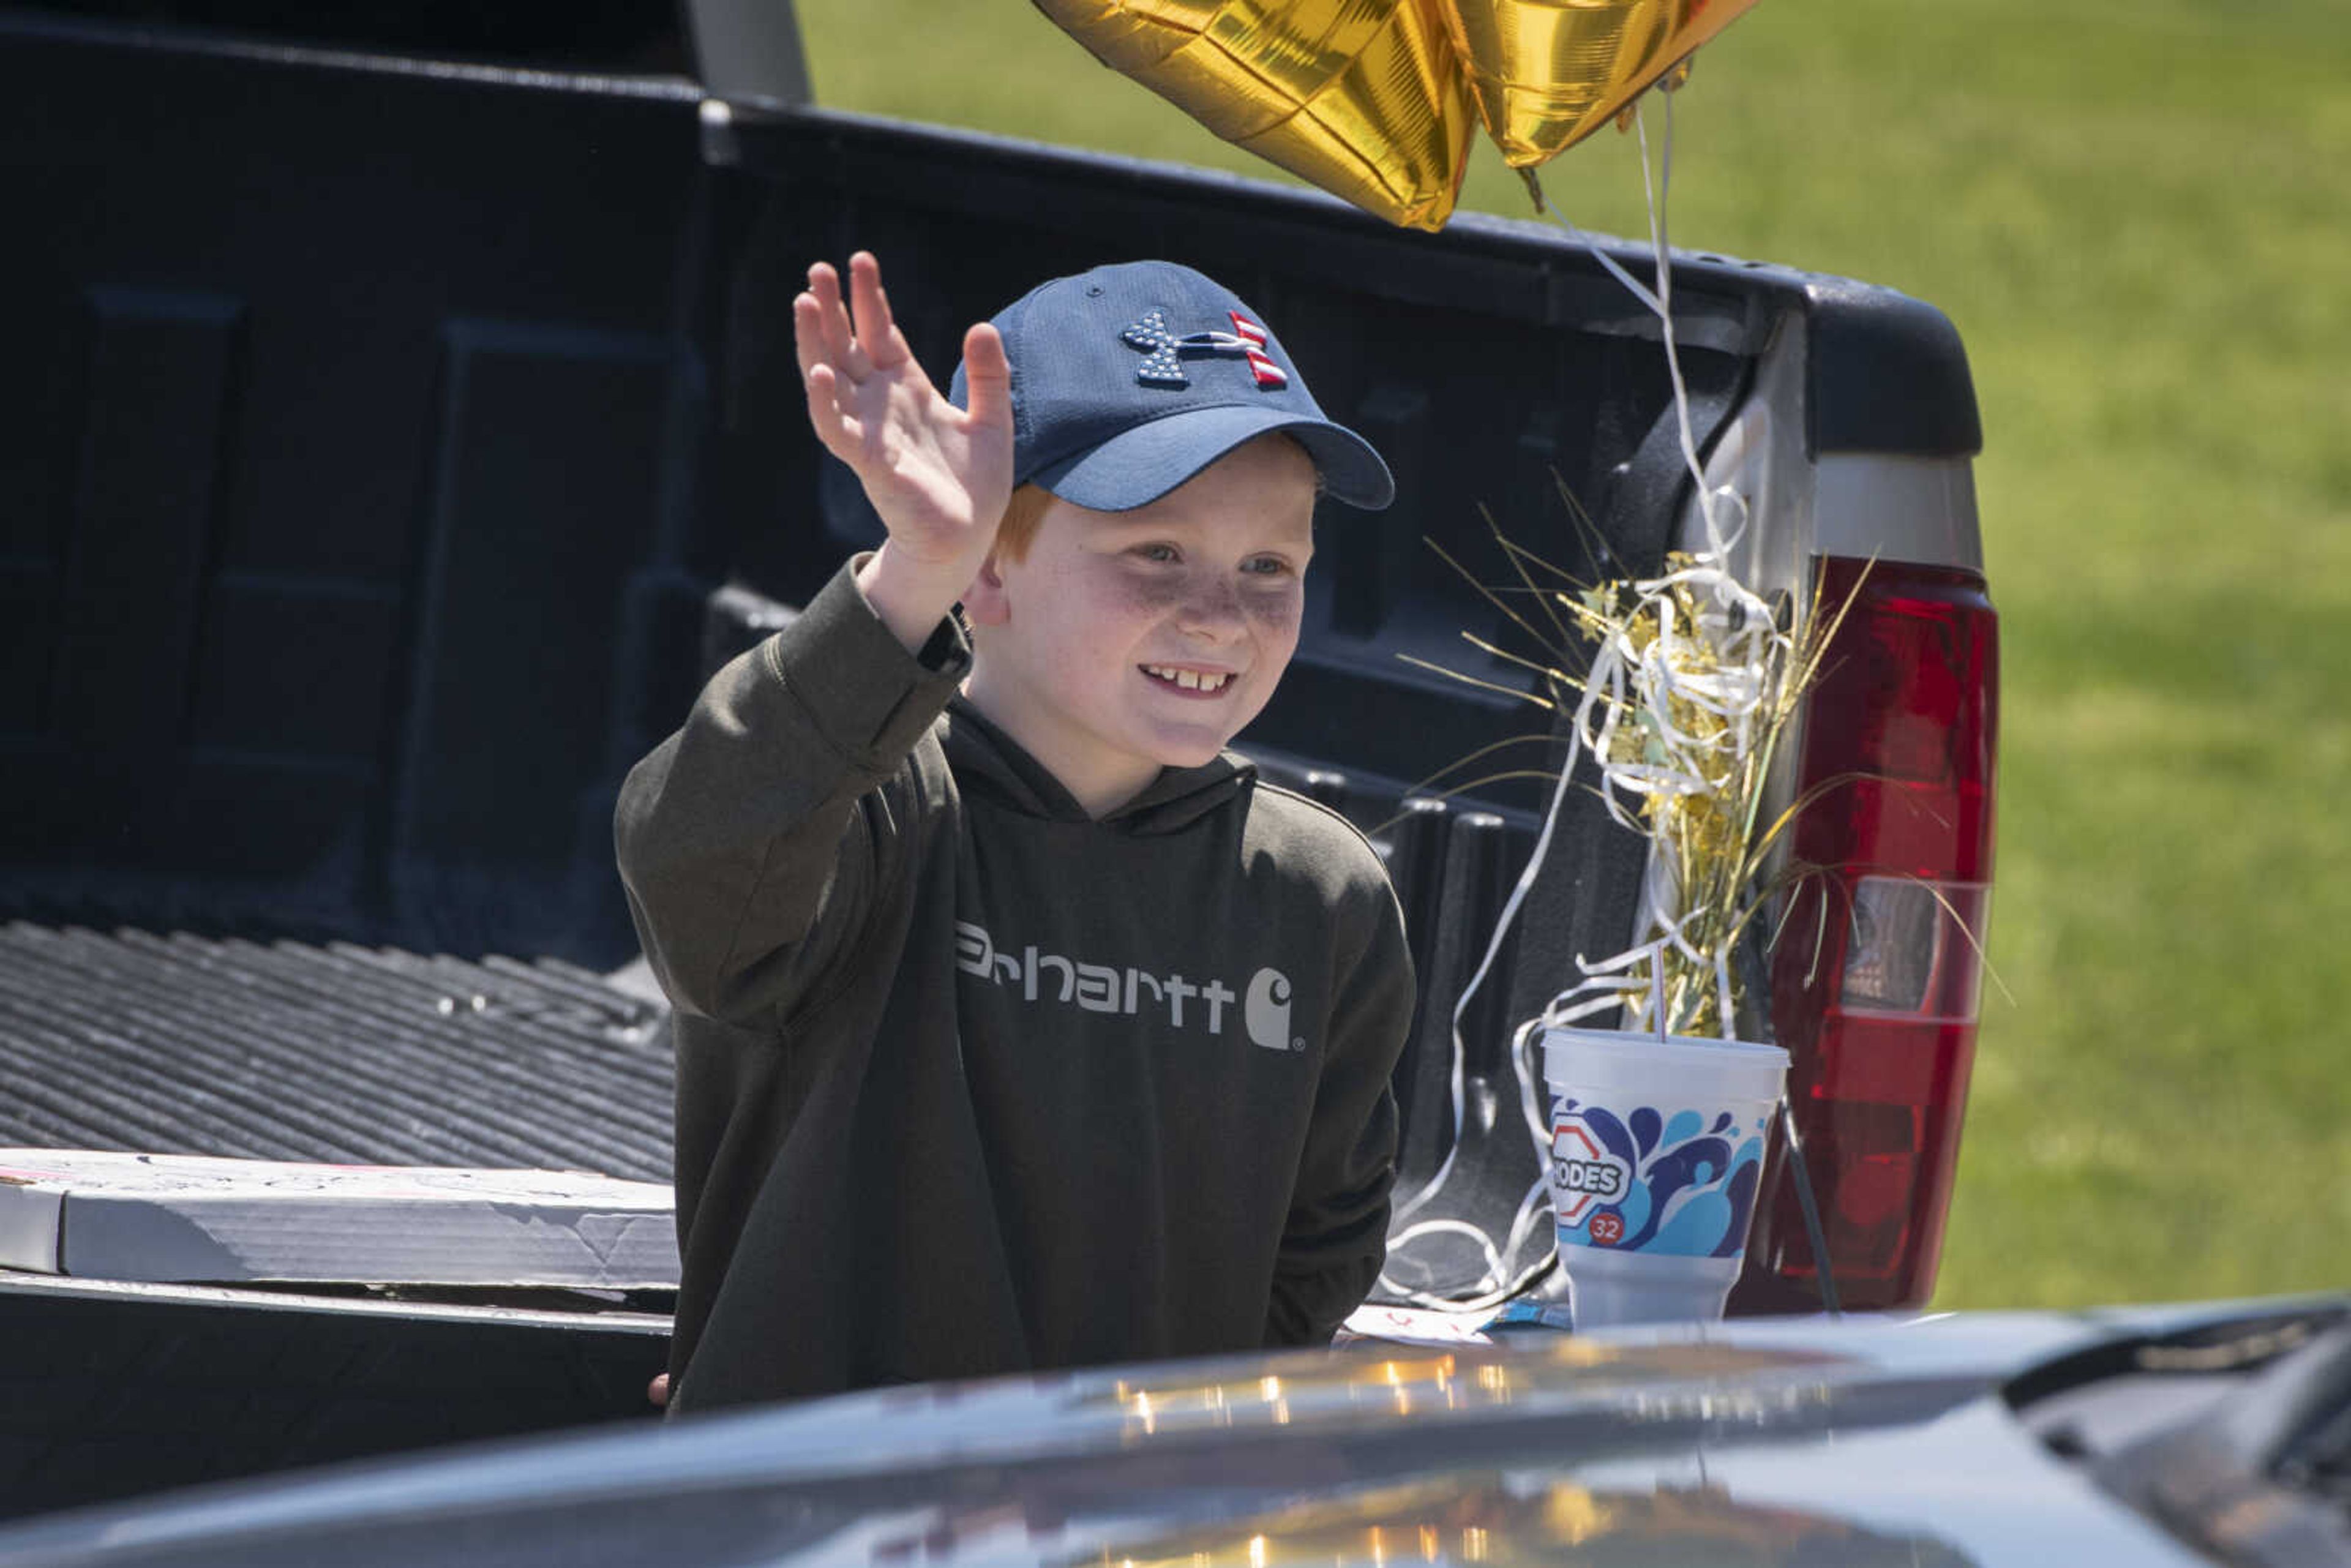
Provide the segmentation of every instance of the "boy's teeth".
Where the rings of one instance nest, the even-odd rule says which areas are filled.
[[[1154,665],[1144,667],[1148,674],[1187,690],[1218,691],[1230,679],[1229,675],[1219,673],[1204,674],[1197,672]]]

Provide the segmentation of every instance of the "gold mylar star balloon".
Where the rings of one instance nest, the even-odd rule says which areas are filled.
[[[1109,66],[1165,97],[1217,133],[1331,192],[1401,225],[1437,230],[1451,213],[1464,170],[1474,114],[1447,23],[1429,0],[1035,0],[1039,7]]]
[[[1751,0],[1437,0],[1445,11],[1486,130],[1513,168],[1529,168],[1550,159],[1617,115],[1642,92],[1755,2]]]
[[[1034,0],[1040,8],[1105,63],[1177,104],[1219,135],[1395,223],[1435,231],[1450,216],[1466,166],[1472,108],[1514,166],[1528,167],[1554,155],[1612,117],[1754,0]]]

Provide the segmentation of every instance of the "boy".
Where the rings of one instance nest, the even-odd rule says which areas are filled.
[[[1264,705],[1296,645],[1317,486],[1358,507],[1384,507],[1393,486],[1375,452],[1322,414],[1256,314],[1207,277],[1164,262],[1129,264],[1048,283],[967,334],[951,399],[935,392],[893,325],[873,257],[857,255],[848,286],[821,263],[795,303],[795,335],[816,433],[861,477],[888,538],[845,567],[789,628],[715,675],[683,727],[632,771],[616,816],[618,856],[644,949],[677,1009],[676,1200],[684,1272],[671,1359],[674,1411],[886,1383],[1325,1341],[1376,1280],[1384,1255],[1396,1119],[1387,1082],[1412,1010],[1412,981],[1395,898],[1368,844],[1334,813],[1262,782],[1222,747]]]

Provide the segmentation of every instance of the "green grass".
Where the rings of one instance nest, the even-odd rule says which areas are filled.
[[[1671,232],[1679,243],[1889,283],[1944,308],[1969,344],[1987,436],[1976,476],[2005,646],[1998,869],[1991,948],[2014,1004],[1989,996],[1938,1305],[2073,1304],[2351,1285],[2351,1093],[2343,1065],[2351,1003],[2351,17],[2339,0],[2083,0],[2060,9],[2018,0],[1764,0],[1705,52],[1679,105]],[[1017,0],[800,0],[820,99],[842,106],[1278,176],[1110,72]],[[1605,131],[1545,171],[1552,199],[1586,227],[1638,234],[1646,225],[1632,141]],[[1522,190],[1490,153],[1473,167],[1464,205],[1525,216]]]

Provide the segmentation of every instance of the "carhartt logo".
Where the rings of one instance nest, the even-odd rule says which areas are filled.
[[[1249,982],[1245,999],[1217,978],[1194,980],[1176,972],[1160,976],[1136,967],[1090,964],[1025,946],[1017,953],[997,948],[988,932],[974,923],[956,922],[956,963],[962,972],[1017,990],[1025,1002],[1051,1001],[1094,1012],[1136,1017],[1164,1013],[1169,1026],[1221,1034],[1228,1009],[1242,999],[1244,1029],[1254,1043],[1279,1051],[1304,1051],[1304,1040],[1290,1035],[1292,985],[1280,971],[1260,967]]]
[[[1155,308],[1121,332],[1122,340],[1147,355],[1137,370],[1137,380],[1143,383],[1180,389],[1190,385],[1181,361],[1183,356],[1220,355],[1245,358],[1256,382],[1261,389],[1275,390],[1287,385],[1287,375],[1269,356],[1267,329],[1236,312],[1228,312],[1235,331],[1205,330],[1177,337],[1169,327],[1164,311]]]
[[[1272,968],[1259,968],[1252,977],[1244,998],[1244,1022],[1248,1035],[1255,1045],[1281,1051],[1294,1049],[1290,1032],[1291,986],[1287,977]],[[1302,1040],[1294,1043],[1302,1048]]]

